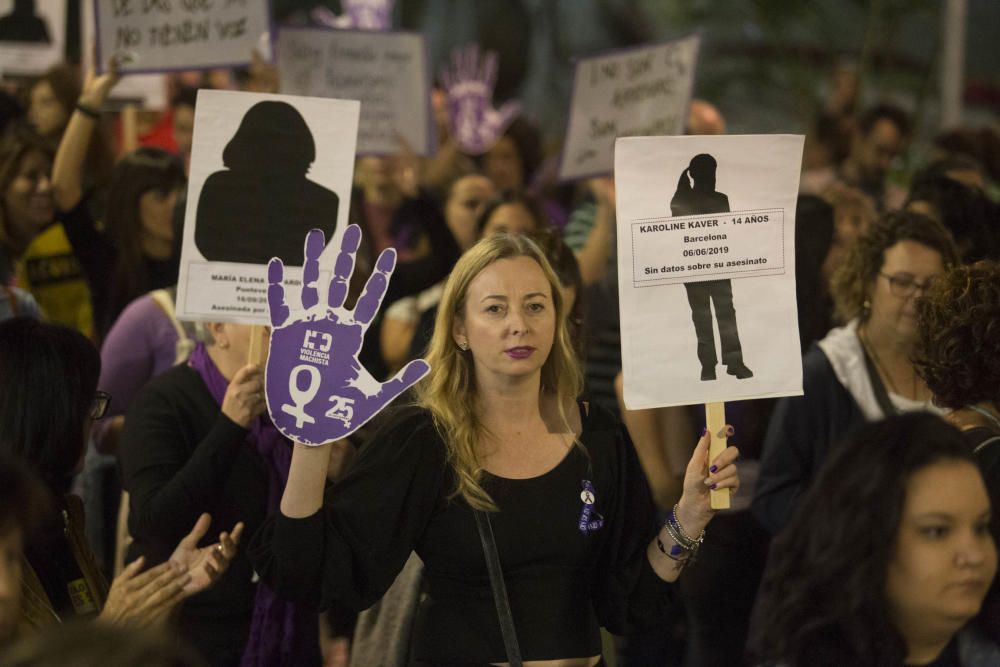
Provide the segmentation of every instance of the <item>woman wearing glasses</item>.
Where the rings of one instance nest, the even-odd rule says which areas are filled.
[[[757,517],[773,533],[779,532],[789,520],[799,499],[822,466],[831,447],[862,423],[914,410],[937,410],[931,403],[931,393],[910,361],[916,339],[916,299],[958,259],[951,235],[938,222],[913,212],[899,212],[886,215],[860,239],[833,277],[833,294],[837,316],[848,324],[830,331],[824,339],[810,348],[803,359],[803,396],[780,399],[769,424],[753,508]]]
[[[21,634],[50,624],[99,616],[102,620],[146,626],[164,621],[182,600],[209,587],[234,557],[242,526],[238,525],[231,535],[222,532],[219,542],[198,549],[197,544],[208,531],[211,517],[202,514],[192,531],[180,540],[167,562],[144,571],[144,560],[134,561],[108,586],[83,534],[83,503],[69,491],[72,479],[82,468],[86,437],[93,422],[105,415],[111,396],[96,389],[100,370],[100,357],[94,345],[78,331],[20,316],[0,323],[0,375],[6,387],[17,391],[0,391],[0,452],[23,461],[45,484],[51,509],[46,511],[36,539],[27,545],[18,567],[22,586],[18,626]]]

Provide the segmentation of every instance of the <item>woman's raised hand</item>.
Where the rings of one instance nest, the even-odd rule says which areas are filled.
[[[678,504],[677,517],[681,525],[688,534],[694,536],[698,535],[714,516],[715,512],[711,507],[710,492],[716,489],[729,489],[733,494],[739,487],[739,474],[735,463],[739,455],[738,449],[731,445],[709,463],[708,458],[710,436],[706,430],[702,435],[689,461],[684,478],[682,496]],[[734,431],[732,426],[727,425],[725,435],[732,435]]]
[[[217,543],[199,548],[197,545],[207,532],[211,524],[211,516],[204,512],[199,518],[191,532],[181,540],[168,561],[177,568],[187,572],[188,576],[183,586],[184,597],[198,593],[210,587],[228,568],[235,555],[244,527],[242,522],[237,523],[231,533],[222,532]]]
[[[264,413],[266,406],[264,395],[264,377],[261,368],[254,364],[248,364],[236,372],[227,388],[223,401],[221,410],[224,415],[237,424],[244,428],[249,428],[255,418]]]
[[[191,583],[191,577],[186,568],[168,561],[141,573],[146,559],[140,557],[128,565],[112,582],[105,605],[98,617],[99,620],[120,625],[150,626],[164,620],[185,597],[185,587]]]

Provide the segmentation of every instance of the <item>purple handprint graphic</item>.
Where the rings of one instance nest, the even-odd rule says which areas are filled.
[[[494,52],[487,52],[480,63],[480,51],[476,45],[470,45],[452,52],[452,68],[442,70],[440,77],[448,95],[449,129],[457,144],[464,152],[475,155],[483,154],[493,146],[520,112],[520,103],[509,101],[498,110],[492,109],[492,100],[498,68],[497,57]]]
[[[313,19],[322,24],[333,28],[381,31],[389,30],[391,26],[391,14],[395,0],[340,0],[344,13],[338,16],[325,7],[317,7],[311,13]]]
[[[389,249],[382,252],[353,312],[343,308],[361,237],[360,227],[352,225],[345,230],[324,306],[319,304],[319,257],[324,248],[325,238],[322,230],[312,229],[306,237],[302,295],[303,313],[291,318],[282,283],[285,267],[279,258],[272,259],[268,268],[268,303],[272,328],[265,378],[266,395],[269,414],[279,431],[292,440],[307,445],[319,445],[348,436],[388,405],[391,401],[427,374],[430,366],[423,360],[412,361],[388,382],[380,383],[362,367],[358,359],[365,331],[378,311],[396,261],[395,250]]]

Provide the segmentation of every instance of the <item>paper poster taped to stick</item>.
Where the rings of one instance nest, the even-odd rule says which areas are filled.
[[[615,166],[617,197],[619,290],[625,403],[631,409],[793,395],[803,392],[795,287],[794,220],[804,137],[789,135],[626,137],[616,141]]]
[[[263,35],[270,32],[269,4],[267,0],[104,0],[95,3],[98,71],[102,71],[110,57],[117,57],[121,73],[157,72],[243,66],[250,63],[252,53]]]
[[[286,437],[306,445],[320,445],[349,436],[383,409],[395,398],[426,375],[431,367],[422,359],[411,361],[387,382],[377,381],[361,364],[359,356],[366,330],[377,314],[395,266],[396,254],[391,247],[382,252],[353,310],[344,307],[361,237],[360,227],[352,224],[343,232],[331,279],[320,279],[319,256],[326,244],[322,230],[311,230],[305,239],[303,281],[298,311],[293,314],[284,287],[284,264],[277,257],[269,263],[267,301],[272,331],[265,376],[266,396],[269,413],[274,424]]]
[[[424,38],[421,34],[317,29],[282,29],[279,34],[277,51],[282,93],[359,100],[362,108],[358,139],[358,154],[392,155],[400,153],[402,140],[408,148],[421,155],[431,155],[435,145],[430,98],[430,75]]]
[[[559,172],[561,180],[573,180],[611,174],[614,167],[614,142],[617,137],[679,135],[684,133],[693,85],[701,37],[697,34],[661,44],[621,50],[582,59],[576,65],[569,118]]]
[[[42,74],[51,66],[61,63],[64,59],[66,35],[67,0],[0,0],[0,73],[4,76],[33,76]]]
[[[322,266],[331,260],[347,222],[360,104],[356,101],[208,90],[198,93],[177,298],[178,319],[266,324],[266,266],[273,256],[285,262],[288,287],[296,296],[303,259],[302,240],[310,229],[319,228],[331,242],[331,250],[320,258]]]

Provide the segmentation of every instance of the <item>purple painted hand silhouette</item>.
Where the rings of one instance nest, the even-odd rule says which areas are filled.
[[[391,24],[391,14],[395,0],[340,0],[344,13],[338,16],[325,7],[317,7],[312,12],[312,17],[320,23],[334,28],[382,31],[390,30]]]
[[[448,95],[449,129],[460,149],[467,153],[475,155],[484,153],[490,149],[520,112],[520,104],[514,101],[507,102],[498,110],[492,109],[492,99],[497,73],[497,55],[492,52],[487,52],[480,63],[480,49],[474,44],[452,52],[452,68],[442,70],[440,77]]]
[[[292,319],[284,298],[283,278],[284,266],[279,258],[272,259],[268,268],[268,303],[272,328],[265,380],[268,409],[272,420],[280,432],[294,441],[308,445],[319,445],[348,436],[379,412],[397,396],[421,379],[430,369],[424,360],[413,360],[388,382],[380,383],[361,366],[358,359],[365,331],[378,311],[395,264],[395,250],[389,249],[382,252],[353,312],[343,308],[361,237],[360,227],[352,225],[345,230],[328,291],[326,305],[318,305],[319,257],[325,245],[324,232],[313,228],[306,237],[302,295],[303,312]]]

